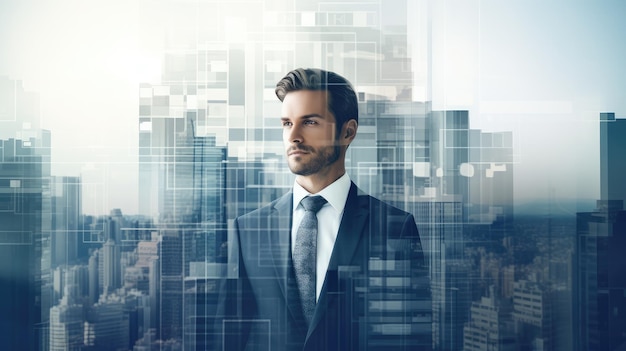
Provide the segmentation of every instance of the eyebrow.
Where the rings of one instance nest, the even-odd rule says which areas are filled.
[[[318,118],[324,118],[322,115],[315,113],[311,114],[309,114],[297,117],[296,118],[302,119],[313,118],[317,117]],[[281,120],[285,120],[290,119],[290,117],[281,117]]]

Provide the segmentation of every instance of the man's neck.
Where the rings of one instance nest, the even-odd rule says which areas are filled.
[[[310,193],[314,194],[318,193],[325,188],[336,181],[338,179],[345,174],[345,168],[340,172],[338,172],[332,176],[328,175],[322,176],[318,175],[302,176],[297,176],[296,181],[297,183]]]

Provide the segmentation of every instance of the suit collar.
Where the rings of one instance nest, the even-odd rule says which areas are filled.
[[[326,187],[316,194],[311,194],[294,180],[293,189],[293,211],[297,207],[303,198],[310,195],[319,195],[325,198],[328,202],[338,213],[343,213],[347,199],[352,183],[348,174],[344,173],[345,174],[331,184]]]
[[[335,243],[329,264],[328,270],[336,270],[338,266],[351,264],[350,263],[363,233],[363,230],[369,210],[369,197],[365,194],[352,182],[339,229],[337,239]]]
[[[292,208],[292,191],[290,191],[277,199],[273,207],[280,214],[289,216],[291,212]]]

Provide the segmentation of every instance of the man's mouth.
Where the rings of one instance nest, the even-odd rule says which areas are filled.
[[[288,152],[288,156],[301,155],[308,154],[309,152],[309,151],[302,149],[293,149]]]

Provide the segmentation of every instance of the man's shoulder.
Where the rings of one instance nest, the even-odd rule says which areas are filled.
[[[357,188],[358,201],[360,202],[361,206],[367,206],[371,213],[384,213],[388,215],[399,216],[408,216],[412,214],[395,206],[385,201],[379,199],[375,197],[364,192]]]
[[[382,200],[359,191],[358,197],[361,207],[367,207],[370,227],[378,237],[385,237],[390,248],[399,252],[411,248],[415,249],[416,256],[410,256],[414,259],[419,260],[423,259],[421,255],[421,246],[419,234],[414,216],[410,213]]]
[[[273,211],[273,205],[276,201],[273,202],[265,205],[261,207],[237,217],[237,221],[246,221],[259,218],[266,217]]]
[[[288,197],[291,196],[291,193],[287,193],[269,203],[266,204],[258,208],[237,217],[237,221],[243,221],[252,219],[256,219],[260,217],[266,217],[271,214],[279,203],[283,203],[288,200]]]

